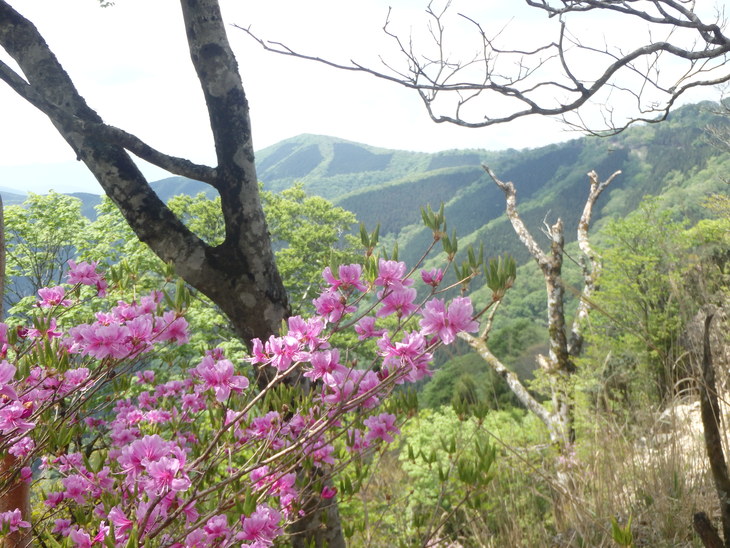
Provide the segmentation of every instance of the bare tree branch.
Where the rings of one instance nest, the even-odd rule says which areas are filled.
[[[514,231],[538,265],[544,277],[547,297],[549,352],[548,356],[537,355],[538,365],[543,369],[551,383],[552,393],[552,407],[548,409],[533,397],[514,373],[510,371],[489,349],[488,338],[495,312],[500,302],[496,302],[478,337],[467,334],[460,335],[506,382],[519,401],[547,426],[552,441],[562,449],[567,449],[574,441],[571,387],[570,377],[576,370],[573,359],[581,353],[583,340],[582,326],[590,310],[590,299],[596,287],[596,280],[600,272],[600,261],[589,243],[588,233],[594,205],[601,194],[620,172],[616,172],[602,183],[594,171],[589,172],[590,188],[578,226],[579,247],[590,265],[584,265],[584,282],[572,327],[569,341],[566,335],[566,327],[564,306],[565,288],[562,276],[562,268],[564,252],[563,225],[560,219],[552,225],[546,224],[546,233],[551,242],[550,253],[543,251],[528,230],[517,211],[515,187],[511,182],[502,182],[488,166],[483,167],[505,196],[506,213]]]
[[[215,186],[215,176],[214,169],[207,166],[196,164],[186,159],[165,154],[155,149],[134,135],[115,127],[99,121],[85,120],[45,99],[40,93],[36,92],[32,86],[5,63],[0,60],[0,80],[4,81],[23,98],[40,110],[47,112],[53,112],[58,119],[63,119],[66,124],[85,134],[92,134],[105,141],[119,145],[138,157],[171,173],[210,184]]]
[[[583,285],[572,326],[567,349],[569,355],[575,357],[581,354],[583,343],[583,326],[588,316],[592,297],[596,289],[596,284],[601,272],[602,265],[600,259],[591,246],[588,236],[588,231],[595,202],[603,191],[622,171],[615,171],[607,180],[600,182],[595,171],[590,171],[588,175],[590,182],[590,192],[585,204],[584,209],[578,224],[577,237],[578,244],[583,256],[581,262],[583,274]]]
[[[533,48],[510,44],[506,48],[499,45],[520,33],[506,33],[504,27],[490,34],[474,17],[461,13],[456,14],[466,27],[453,20],[448,21],[450,1],[437,10],[432,0],[426,8],[428,37],[425,43],[414,43],[412,36],[407,42],[390,28],[392,11],[388,12],[383,31],[391,38],[401,62],[381,59],[382,67],[374,67],[354,60],[339,62],[298,51],[278,41],[264,40],[247,27],[241,29],[267,50],[324,64],[339,69],[364,73],[417,91],[432,121],[474,128],[485,127],[535,115],[563,117],[569,125],[597,134],[613,134],[637,122],[655,122],[663,120],[676,101],[688,91],[699,86],[711,86],[730,81],[730,38],[724,32],[726,22],[722,13],[709,22],[695,11],[694,3],[687,0],[526,0],[526,4],[556,19],[555,40]],[[595,15],[616,14],[628,23],[639,22],[647,28],[646,42],[625,52],[615,44],[591,44],[606,30]],[[618,119],[606,102],[611,93],[630,99],[634,105],[634,111]],[[445,54],[455,44],[462,46],[471,36],[476,54],[460,59]],[[588,120],[581,112],[590,106],[608,110],[602,123]],[[569,31],[592,25],[590,35],[580,37]],[[582,24],[580,17],[594,17]],[[591,62],[586,62],[585,55],[592,55]]]

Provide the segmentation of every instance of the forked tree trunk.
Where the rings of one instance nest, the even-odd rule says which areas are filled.
[[[236,60],[230,47],[218,0],[180,0],[191,59],[199,79],[208,112],[215,148],[217,164],[214,168],[162,153],[125,131],[108,125],[87,104],[35,26],[4,1],[0,0],[0,44],[22,69],[22,75],[0,60],[0,78],[22,97],[46,114],[77,156],[94,175],[108,196],[118,207],[140,240],[145,243],[165,262],[172,262],[178,275],[213,301],[228,317],[238,335],[249,344],[253,338],[266,339],[277,332],[289,312],[287,296],[277,268],[259,196],[248,104]],[[225,232],[224,242],[216,247],[206,244],[186,227],[156,195],[130,156],[129,152],[169,172],[209,184],[220,193]],[[332,547],[344,546],[336,507],[329,502],[326,542]],[[323,524],[319,511],[301,519],[305,531],[321,531]],[[320,540],[312,539],[316,546],[325,546]]]
[[[590,182],[590,190],[579,222],[577,238],[583,255],[583,287],[573,323],[568,335],[564,312],[565,290],[562,275],[564,248],[563,224],[560,219],[546,230],[551,243],[550,252],[546,253],[541,249],[519,216],[516,205],[516,191],[513,183],[500,181],[491,170],[485,167],[491,178],[505,194],[506,213],[516,234],[538,265],[543,275],[546,287],[549,352],[547,356],[537,355],[538,365],[545,371],[551,383],[552,397],[552,409],[547,408],[533,397],[515,374],[508,369],[489,349],[488,339],[491,328],[491,317],[477,337],[466,333],[458,335],[464,340],[503,378],[520,402],[543,422],[547,428],[552,442],[557,445],[561,453],[570,451],[575,438],[573,423],[573,405],[571,377],[575,372],[574,358],[581,353],[583,342],[582,325],[590,310],[590,299],[595,289],[597,277],[601,268],[600,260],[590,246],[588,234],[594,204],[602,192],[620,172],[616,172],[604,182],[600,182],[596,173],[592,170],[588,175]]]

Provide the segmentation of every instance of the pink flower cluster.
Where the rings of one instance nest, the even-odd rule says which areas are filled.
[[[139,304],[130,304],[121,302],[108,313],[98,314],[95,323],[78,325],[69,330],[69,337],[66,341],[70,352],[90,356],[99,360],[107,358],[119,359],[127,357],[135,357],[152,349],[153,343],[171,341],[181,345],[188,341],[188,325],[186,319],[169,310],[161,315],[155,315],[161,294],[142,298]]]
[[[249,362],[256,369],[271,367],[270,393],[252,389],[248,376],[218,348],[208,351],[196,365],[168,371],[164,368],[138,370],[136,383],[112,384],[144,361],[156,344],[188,341],[187,322],[181,314],[161,310],[161,294],[154,294],[133,303],[120,302],[108,312],[97,314],[94,321],[62,330],[55,321],[60,309],[74,305],[62,287],[39,291],[38,320],[11,349],[5,324],[0,324],[0,345],[17,359],[0,360],[0,447],[18,460],[20,479],[58,485],[45,495],[49,535],[77,546],[142,544],[149,537],[166,547],[271,546],[287,524],[301,516],[301,500],[315,495],[327,500],[337,492],[327,484],[296,476],[303,463],[318,470],[318,477],[325,478],[346,459],[393,441],[399,432],[398,417],[379,408],[396,385],[426,378],[435,347],[453,342],[459,332],[477,330],[471,303],[465,298],[417,303],[418,294],[403,262],[379,260],[377,276],[366,282],[361,265],[346,265],[322,273],[328,287],[313,301],[317,314],[314,318],[291,317],[286,334],[253,341]],[[359,340],[374,346],[380,363],[362,370],[329,343],[332,332],[353,327]],[[94,263],[70,263],[69,283],[95,286],[100,293],[107,289]],[[309,397],[292,409],[277,388],[297,373],[310,381]],[[2,529],[12,531],[30,525],[18,511],[0,514]],[[422,274],[422,279],[435,290],[443,276],[440,270]],[[395,329],[376,328],[377,321],[394,316]],[[33,473],[30,466],[44,453],[42,468]],[[245,512],[242,501],[256,500]]]

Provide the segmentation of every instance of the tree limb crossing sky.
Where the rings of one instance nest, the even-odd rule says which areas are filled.
[[[95,0],[81,0],[71,3],[54,0],[14,0],[12,5],[37,25],[82,94],[104,120],[134,134],[167,153],[188,157],[193,161],[211,163],[214,158],[204,103],[189,57],[178,2],[171,0],[119,0],[113,7],[100,8]],[[233,26],[228,33],[238,60],[251,111],[256,150],[303,133],[328,135],[380,147],[431,152],[459,148],[497,149],[535,147],[580,136],[554,120],[531,118],[500,126],[475,130],[431,122],[415,92],[360,74],[347,73],[313,63],[269,53]],[[221,0],[224,16],[230,23],[252,28],[261,38],[279,41],[301,52],[345,62],[351,59],[380,68],[380,56],[394,64],[398,61],[382,28],[392,3],[391,23],[402,36],[420,38],[426,31],[425,0],[346,2],[341,0],[241,2],[237,0]],[[42,192],[47,190],[101,192],[97,184],[44,116],[2,84],[0,90],[0,186]],[[542,14],[514,0],[454,0],[452,10],[488,22],[490,29],[524,44],[554,39],[555,26]],[[168,176],[160,169],[143,165],[144,173],[153,180]],[[687,100],[719,97],[717,91],[706,91]],[[0,50],[0,59],[12,61]]]

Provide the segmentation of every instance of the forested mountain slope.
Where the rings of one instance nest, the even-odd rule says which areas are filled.
[[[473,150],[452,150],[432,154],[382,149],[325,136],[303,135],[287,140],[257,152],[258,175],[267,190],[279,191],[301,181],[308,193],[322,196],[351,211],[371,229],[379,222],[385,239],[398,239],[403,259],[412,261],[431,237],[421,225],[419,209],[429,204],[435,208],[444,202],[450,229],[456,229],[463,243],[483,243],[489,255],[505,252],[514,253],[521,263],[527,258],[504,216],[504,198],[481,167],[481,163],[489,165],[502,180],[514,182],[518,193],[518,206],[527,226],[537,233],[545,220],[552,223],[559,216],[565,221],[567,239],[574,239],[577,219],[588,190],[587,172],[594,169],[603,179],[619,168],[623,173],[600,199],[594,218],[596,226],[606,216],[622,216],[634,209],[645,194],[662,195],[666,207],[675,207],[691,217],[698,215],[703,198],[713,192],[726,192],[725,175],[730,167],[730,153],[712,145],[707,133],[707,126],[728,126],[727,118],[715,114],[717,104],[702,103],[679,108],[662,124],[634,127],[617,136],[606,138],[585,137],[536,149],[499,151]],[[216,195],[212,187],[179,177],[171,177],[152,184],[164,201],[178,193]],[[86,205],[84,212],[89,213],[98,199],[91,195],[78,195]],[[18,198],[1,191],[7,203],[16,203]]]
[[[518,194],[518,206],[527,225],[537,233],[545,220],[564,219],[567,239],[574,239],[577,220],[587,193],[587,172],[594,169],[604,179],[617,170],[624,172],[601,199],[595,214],[596,225],[603,217],[624,215],[635,208],[645,194],[662,195],[666,206],[676,208],[692,217],[699,213],[701,201],[710,193],[726,191],[724,176],[730,166],[730,153],[712,145],[707,133],[708,126],[728,126],[727,118],[715,114],[718,106],[710,102],[680,107],[662,124],[634,127],[619,135],[607,138],[583,137],[568,142],[530,150],[493,152],[481,150],[454,150],[431,154],[381,149],[321,136],[303,135],[262,150],[257,154],[259,177],[268,190],[281,190],[296,181],[302,181],[309,193],[321,195],[352,211],[371,229],[380,222],[382,235],[398,237],[403,258],[411,261],[430,237],[421,226],[419,208],[431,203],[434,208],[444,201],[450,228],[455,228],[464,242],[483,242],[490,255],[508,251],[515,254],[521,261],[527,258],[503,215],[504,203],[502,194],[481,168],[481,164],[488,164],[501,179],[514,181]]]

